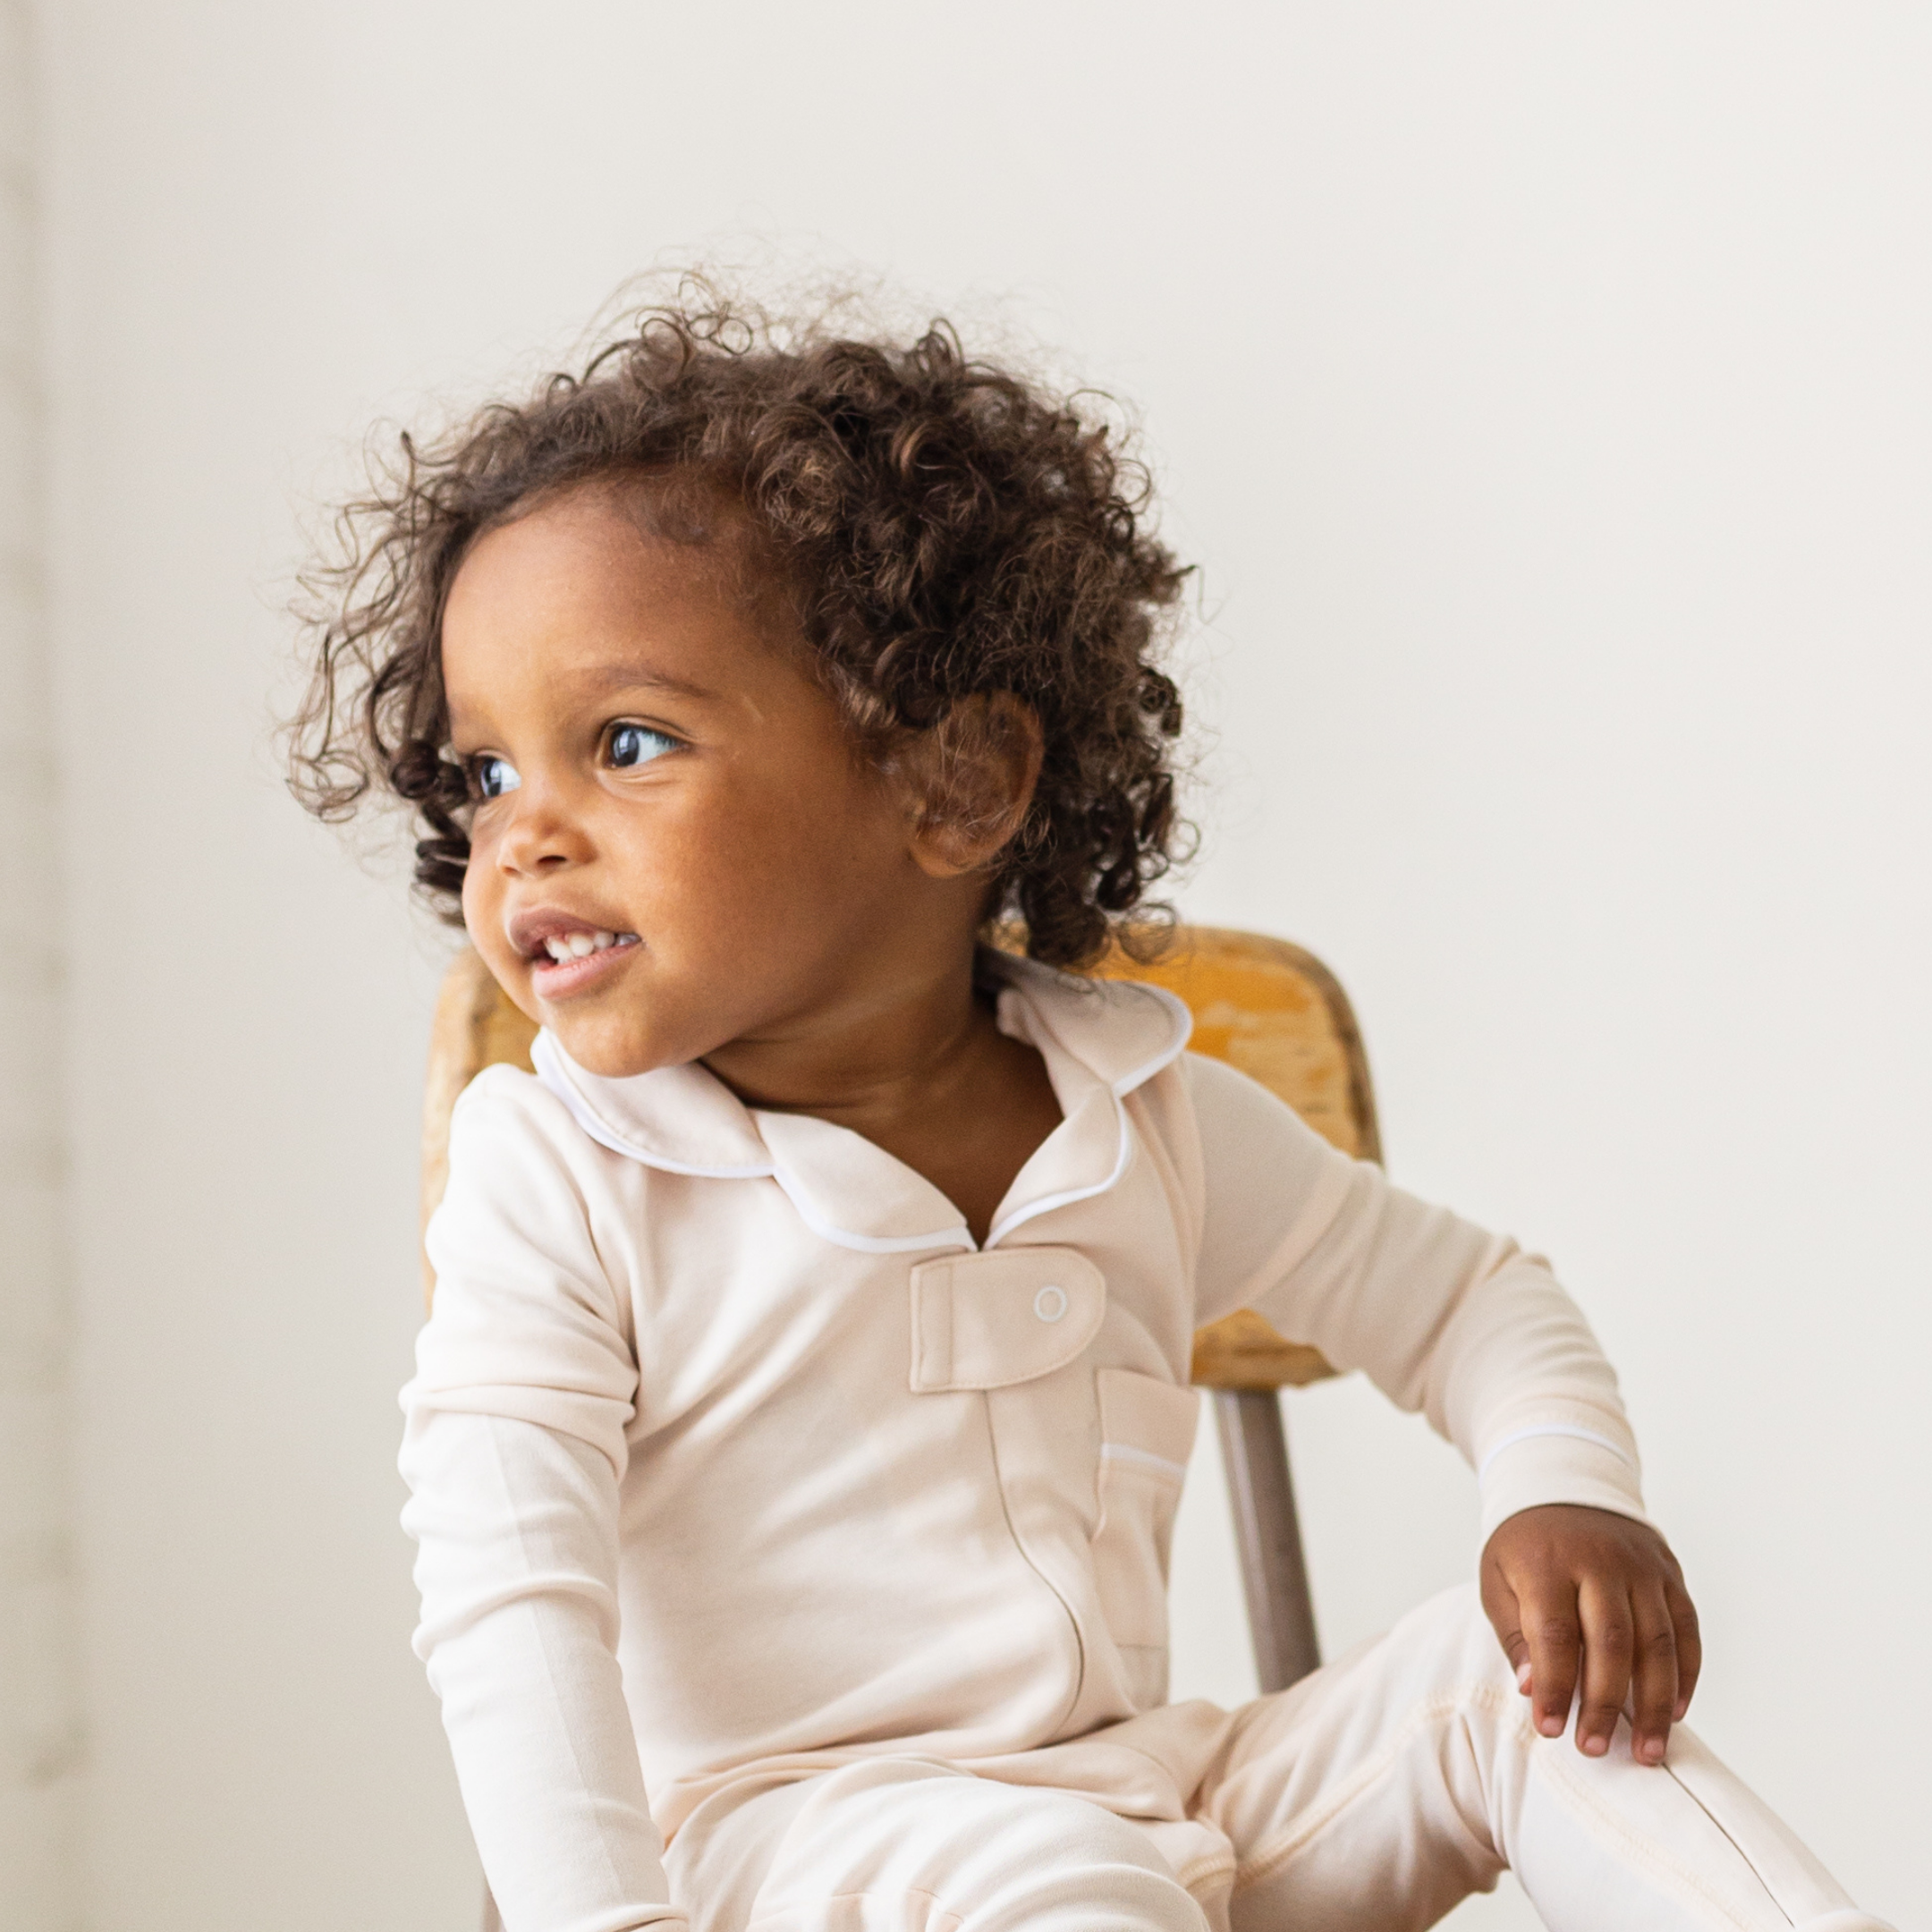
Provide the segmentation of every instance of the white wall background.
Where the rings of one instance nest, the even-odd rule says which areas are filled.
[[[759,234],[1019,318],[1145,409],[1178,544],[1204,567],[1193,691],[1215,738],[1191,915],[1292,934],[1339,969],[1363,1013],[1397,1175],[1552,1252],[1623,1367],[1654,1500],[1702,1597],[1712,1659],[1698,1718],[1863,1899],[1904,1923],[1931,1915],[1928,1517],[1928,813],[1932,27],[1922,7],[1860,4],[979,5],[669,5],[72,0],[41,5],[46,283],[62,904],[73,996],[64,1038],[78,1325],[77,1464],[90,1775],[74,1899],[89,1928],[454,1932],[472,1922],[474,1869],[432,1709],[404,1644],[412,1610],[391,1454],[417,1295],[412,1240],[416,1088],[440,942],[280,796],[265,722],[287,644],[275,588],[300,555],[296,521],[373,417],[530,365],[642,265]],[[1337,1648],[1470,1567],[1469,1482],[1422,1430],[1343,1384],[1291,1404],[1326,1640]],[[1182,1683],[1239,1695],[1246,1667],[1212,1492],[1201,1488],[1184,1530]],[[1506,1900],[1467,1907],[1471,1925],[1523,1921]]]
[[[68,1292],[63,1239],[61,1063],[63,883],[55,784],[43,564],[42,369],[38,349],[38,174],[28,9],[11,0],[0,6],[0,1925],[65,1932],[74,1924],[80,1738],[74,1675]]]

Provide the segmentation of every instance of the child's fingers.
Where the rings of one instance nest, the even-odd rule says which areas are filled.
[[[1583,1648],[1582,1691],[1575,1733],[1576,1747],[1587,1755],[1600,1756],[1606,1752],[1631,1689],[1634,1648],[1634,1624],[1628,1589],[1586,1579],[1580,1595]]]
[[[1538,1730],[1546,1736],[1562,1735],[1577,1687],[1582,1642],[1574,1584],[1557,1574],[1539,1578],[1521,1594],[1522,1626],[1528,1641],[1532,1677],[1532,1707]]]
[[[1631,1693],[1633,1753],[1640,1763],[1659,1764],[1665,1756],[1671,1724],[1679,1712],[1679,1678],[1675,1624],[1661,1582],[1636,1585],[1631,1600],[1635,1636],[1634,1678]]]
[[[1508,1518],[1488,1539],[1480,1568],[1483,1602],[1544,1736],[1560,1736],[1577,1700],[1576,1743],[1587,1755],[1600,1756],[1609,1749],[1620,1715],[1631,1716],[1633,1752],[1640,1764],[1662,1760],[1672,1725],[1685,1716],[1703,1661],[1697,1616],[1676,1560],[1654,1530],[1629,1519],[1580,1507],[1550,1505]]]
[[[1694,1604],[1681,1582],[1667,1580],[1664,1587],[1665,1600],[1673,1620],[1676,1663],[1677,1690],[1673,1719],[1682,1721],[1687,1712],[1701,1670],[1702,1648],[1698,1616]]]
[[[1523,1631],[1520,1601],[1498,1567],[1486,1564],[1481,1590],[1483,1605],[1514,1674],[1519,1693],[1530,1695],[1532,1674],[1530,1647]]]

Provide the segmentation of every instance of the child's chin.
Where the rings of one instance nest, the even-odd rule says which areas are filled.
[[[674,1062],[660,1043],[639,1037],[636,1030],[619,1021],[601,1025],[588,1015],[558,1022],[553,1018],[549,1029],[572,1062],[591,1074],[606,1079],[623,1079],[651,1072]]]

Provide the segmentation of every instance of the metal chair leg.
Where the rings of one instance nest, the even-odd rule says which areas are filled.
[[[1278,1394],[1274,1391],[1218,1390],[1215,1393],[1217,1427],[1240,1551],[1242,1577],[1260,1688],[1265,1695],[1284,1690],[1320,1665],[1320,1656],[1293,1495]]]

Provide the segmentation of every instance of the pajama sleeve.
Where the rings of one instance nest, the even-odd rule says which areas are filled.
[[[1207,1187],[1196,1313],[1203,1324],[1244,1306],[1263,1314],[1283,1336],[1313,1344],[1339,1369],[1361,1369],[1402,1409],[1420,1412],[1478,1470],[1484,1538],[1508,1516],[1543,1504],[1583,1504],[1644,1520],[1636,1445],[1610,1368],[1582,1315],[1539,1258],[1391,1186],[1377,1167],[1336,1152],[1265,1089],[1225,1064],[1191,1055],[1184,1062],[1199,1130]]]
[[[627,1302],[606,1276],[583,1193],[531,1106],[493,1105],[488,1074],[460,1099],[452,1123],[449,1188],[427,1242],[437,1281],[433,1316],[419,1340],[417,1373],[402,1394],[407,1422],[400,1465],[411,1494],[402,1521],[419,1546],[415,1572],[423,1604],[415,1645],[440,1700],[465,1805],[492,1891],[510,1932],[620,1932],[685,1922],[672,1907],[616,1660],[618,1496],[638,1381]]]

